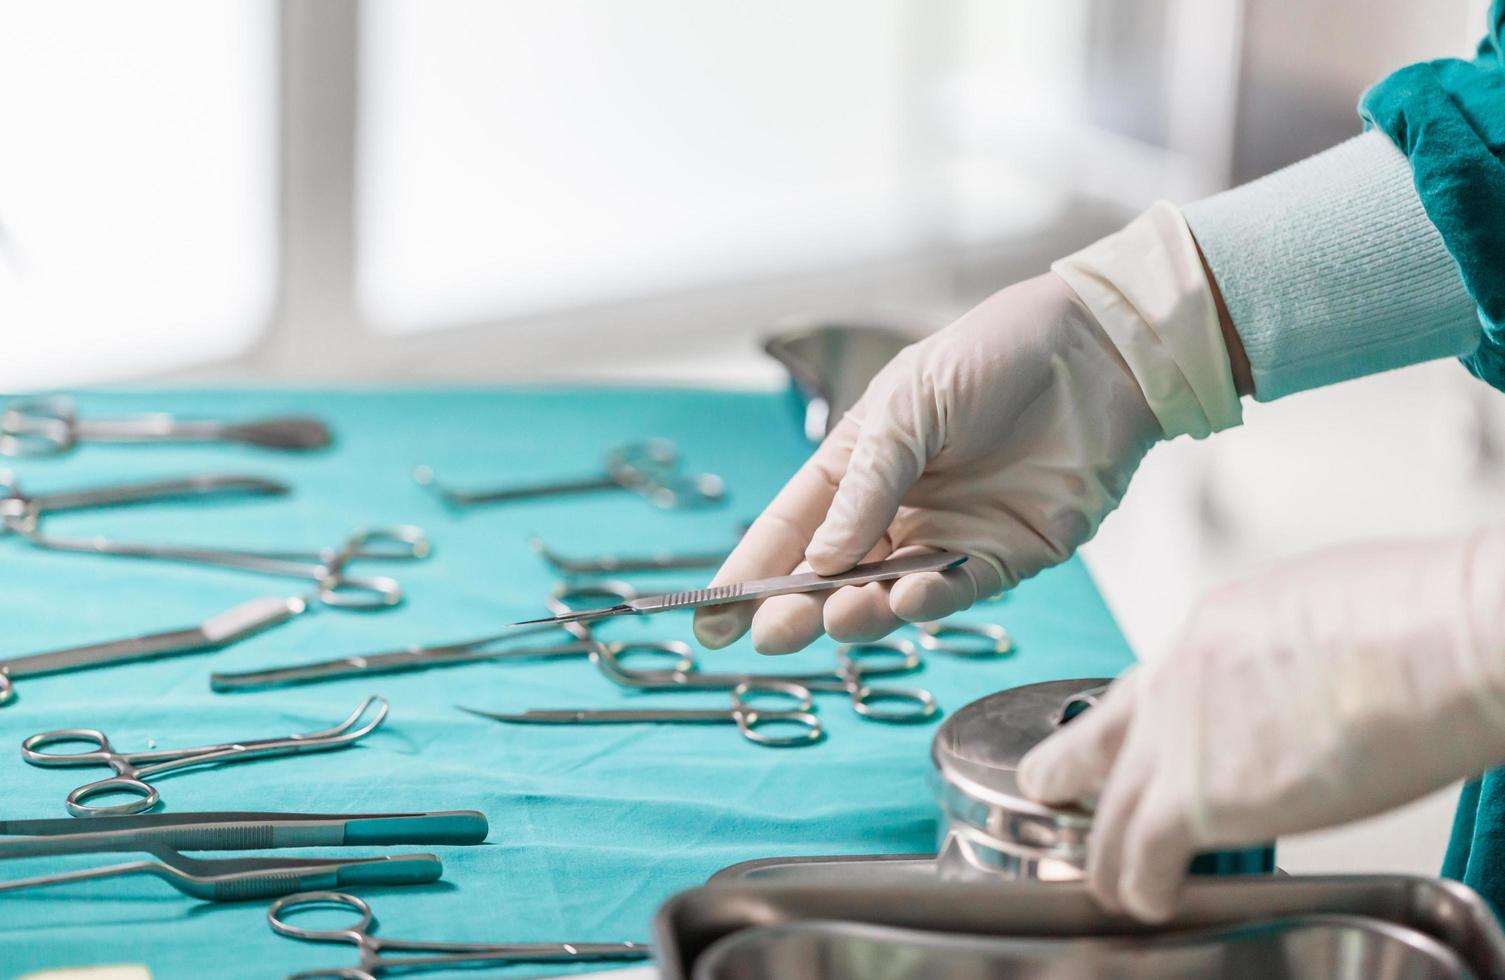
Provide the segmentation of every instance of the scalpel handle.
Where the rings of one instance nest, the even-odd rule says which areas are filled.
[[[845,586],[892,580],[911,574],[946,571],[958,567],[968,559],[966,555],[953,552],[935,552],[857,565],[846,572],[830,576],[802,573],[688,591],[641,597],[625,603],[635,612],[648,613],[680,608],[695,608],[762,599],[780,595],[834,590]]]

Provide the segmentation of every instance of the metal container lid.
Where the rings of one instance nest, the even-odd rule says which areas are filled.
[[[1092,817],[1080,808],[1045,806],[1024,796],[1017,783],[1017,765],[1026,753],[1069,720],[1072,705],[1110,682],[1107,678],[1092,678],[1037,683],[995,693],[963,707],[943,723],[933,739],[934,786],[948,826],[999,849],[1030,856],[1076,862],[1084,859],[1086,838]]]

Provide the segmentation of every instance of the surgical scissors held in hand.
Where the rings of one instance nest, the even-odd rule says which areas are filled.
[[[603,475],[527,486],[462,490],[450,488],[440,483],[429,466],[419,466],[414,472],[415,481],[434,490],[447,504],[457,507],[540,498],[591,491],[625,489],[638,493],[660,508],[673,510],[720,503],[725,497],[725,484],[719,476],[703,473],[681,473],[676,446],[668,440],[655,439],[614,448],[607,453]]]
[[[378,727],[386,717],[390,707],[384,698],[374,696],[366,698],[350,716],[335,726],[323,730],[280,737],[177,749],[124,753],[116,752],[104,732],[94,729],[61,729],[35,734],[22,741],[22,759],[33,765],[45,767],[109,766],[116,775],[77,787],[66,798],[67,811],[77,817],[144,813],[161,801],[158,791],[146,781],[152,776],[194,766],[233,763],[256,759],[338,749],[351,746]],[[115,791],[134,795],[138,798],[128,803],[110,806],[91,806],[86,800]],[[44,746],[68,742],[93,743],[94,750],[75,753],[40,752]],[[373,705],[378,706],[371,720],[361,723]]]
[[[834,671],[793,674],[737,673],[713,674],[687,670],[649,670],[626,667],[615,655],[632,649],[633,644],[609,643],[596,662],[611,680],[625,686],[648,690],[698,689],[703,690],[732,690],[740,685],[779,682],[798,686],[812,692],[846,693],[856,713],[876,721],[900,723],[923,722],[934,717],[938,709],[932,692],[920,688],[874,686],[867,682],[872,677],[912,672],[921,668],[920,656],[911,643],[901,640],[880,640],[840,647],[836,652],[837,666]]]
[[[958,567],[967,560],[967,555],[950,552],[936,552],[914,555],[858,565],[846,572],[830,576],[802,573],[692,590],[641,596],[628,599],[609,607],[563,612],[547,618],[517,622],[514,626],[526,626],[547,623],[577,623],[630,614],[644,615],[674,610],[689,609],[763,599],[779,595],[828,591],[848,586],[893,580],[911,574],[946,571]],[[569,592],[584,594],[584,587],[574,587]]]
[[[742,682],[731,690],[731,706],[723,709],[561,709],[531,710],[517,714],[496,713],[460,706],[460,710],[482,717],[506,723],[555,724],[673,723],[706,724],[735,723],[745,738],[757,744],[774,747],[800,746],[818,742],[825,736],[820,720],[812,711],[813,704],[809,690],[799,685],[777,681]],[[787,700],[794,707],[774,709],[759,708],[755,702],[759,698]],[[791,725],[798,729],[794,734],[781,735],[764,732],[763,728],[784,729]]]
[[[84,441],[126,443],[159,442],[184,443],[230,442],[281,450],[311,450],[327,447],[332,442],[328,427],[317,420],[299,417],[270,418],[242,423],[211,420],[187,420],[160,413],[117,418],[79,418],[73,399],[62,395],[11,399],[0,413],[0,456],[60,455]]]
[[[287,980],[308,980],[319,976],[371,980],[383,972],[416,972],[419,967],[443,968],[485,963],[549,963],[644,960],[652,954],[649,946],[631,942],[609,943],[510,943],[502,944],[460,943],[387,939],[374,936],[375,918],[368,904],[356,896],[327,890],[285,896],[272,904],[267,913],[269,926],[279,935],[310,942],[352,944],[358,949],[359,963],[354,967],[301,971],[290,976]],[[353,911],[357,917],[355,923],[338,929],[316,929],[294,925],[286,920],[291,913],[332,907]],[[383,955],[390,952],[417,954],[400,958]]]

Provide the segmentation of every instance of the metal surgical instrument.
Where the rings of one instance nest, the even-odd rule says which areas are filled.
[[[219,811],[102,816],[83,821],[73,818],[20,819],[0,821],[0,835],[18,839],[0,840],[0,858],[40,855],[131,851],[146,842],[179,850],[249,850],[304,847],[383,846],[406,844],[472,845],[482,843],[490,831],[485,815],[476,810],[420,813],[338,814]]]
[[[967,555],[951,552],[938,552],[914,555],[858,565],[846,572],[831,576],[802,573],[692,590],[641,596],[623,601],[608,607],[565,612],[542,619],[523,621],[513,625],[524,626],[545,623],[577,623],[630,614],[650,614],[681,609],[692,609],[731,603],[764,599],[773,596],[834,590],[846,586],[893,580],[909,574],[944,571],[958,567],[967,560]],[[582,592],[578,587],[571,587],[571,592]]]
[[[647,670],[624,667],[614,656],[602,656],[596,661],[609,678],[625,686],[649,690],[693,689],[712,690],[732,690],[740,685],[779,682],[797,685],[811,692],[830,692],[847,694],[856,713],[876,721],[904,723],[927,721],[936,714],[937,706],[932,692],[917,688],[876,686],[868,683],[869,678],[911,672],[920,668],[922,660],[912,644],[902,640],[880,640],[840,647],[836,652],[837,664],[835,671],[788,674],[737,673],[711,674],[687,670]],[[624,648],[623,644],[610,644],[605,649],[612,654]]]
[[[798,684],[760,679],[755,682],[740,682],[730,692],[731,703],[728,708],[710,709],[571,709],[531,710],[521,713],[496,713],[460,706],[460,710],[485,718],[508,723],[551,724],[678,723],[700,724],[734,723],[748,740],[761,745],[779,747],[806,745],[820,741],[825,736],[820,720],[812,711],[813,704],[809,690]],[[756,701],[760,699],[787,701],[793,707],[772,709],[759,708]],[[783,730],[795,726],[796,732],[784,736],[762,728]]]
[[[440,645],[412,646],[396,651],[352,656],[305,664],[297,664],[255,671],[210,674],[212,690],[224,692],[312,683],[344,677],[404,672],[471,663],[545,659],[569,656],[589,656],[599,647],[594,641],[567,633],[568,639],[551,645],[533,646],[514,646],[518,639],[533,632],[552,631],[559,628],[549,625],[539,630],[509,630],[470,640]],[[665,662],[673,669],[694,669],[694,662],[687,649],[662,651],[671,659]]]
[[[52,455],[67,452],[81,442],[141,443],[145,442],[188,443],[228,442],[281,450],[309,450],[327,447],[332,442],[328,427],[314,419],[295,417],[270,418],[241,423],[212,420],[187,420],[160,413],[114,418],[79,418],[74,400],[63,395],[11,399],[0,412],[0,456]]]
[[[943,620],[917,623],[913,624],[918,634],[917,641],[924,650],[965,658],[977,658],[1001,656],[1011,653],[1013,648],[1011,636],[1003,626],[996,624]],[[980,639],[984,644],[975,644]]]
[[[273,480],[237,474],[203,473],[186,477],[107,485],[36,495],[25,494],[9,471],[0,471],[0,530],[29,535],[37,533],[41,517],[51,513],[171,500],[182,500],[213,496],[280,496],[291,492],[286,484]]]
[[[607,453],[603,473],[598,476],[525,486],[459,490],[440,484],[430,466],[420,466],[414,472],[415,481],[434,490],[449,505],[459,507],[546,497],[592,491],[625,489],[638,493],[660,508],[673,510],[720,503],[725,497],[724,480],[713,474],[680,472],[677,447],[666,439],[653,439],[614,448]]]
[[[310,942],[352,944],[360,954],[358,966],[301,971],[289,976],[286,980],[304,980],[319,977],[338,977],[369,980],[388,972],[411,973],[423,968],[452,968],[467,964],[496,963],[560,963],[643,960],[652,954],[649,946],[632,942],[610,943],[517,943],[495,944],[421,941],[379,938],[373,934],[376,920],[368,904],[357,896],[329,891],[316,891],[282,897],[267,910],[268,925],[279,935]],[[356,922],[337,929],[316,929],[295,925],[287,921],[292,912],[337,908],[356,913]],[[399,958],[386,953],[415,954]]]
[[[556,571],[565,575],[609,575],[718,567],[730,552],[726,550],[707,552],[658,552],[647,554],[620,556],[608,554],[589,559],[568,558],[551,549],[538,536],[529,539],[529,547]]]
[[[191,627],[36,654],[0,659],[0,706],[14,698],[14,679],[88,669],[199,652],[219,650],[301,614],[307,607],[304,599],[293,597],[263,597],[243,603]]]
[[[118,753],[103,732],[95,729],[61,729],[35,734],[22,741],[22,758],[32,765],[47,767],[108,766],[116,775],[77,787],[66,798],[67,811],[76,817],[142,813],[153,808],[161,800],[157,790],[146,781],[154,776],[189,767],[223,764],[349,747],[377,728],[387,716],[389,707],[384,697],[367,697],[349,717],[331,728],[288,736],[193,747],[182,749]],[[135,795],[137,799],[120,805],[94,806],[86,802],[93,797],[117,792]],[[92,743],[94,750],[72,753],[42,752],[44,746],[70,742]],[[375,705],[375,712],[369,721],[362,721]]]

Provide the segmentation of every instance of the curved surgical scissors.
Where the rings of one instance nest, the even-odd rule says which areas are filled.
[[[428,557],[432,549],[424,531],[414,525],[395,525],[358,529],[337,547],[312,551],[257,551],[146,544],[102,538],[64,538],[43,534],[35,523],[30,527],[13,527],[33,544],[51,550],[109,555],[208,565],[314,581],[316,598],[327,606],[351,609],[376,609],[398,605],[404,597],[399,583],[388,575],[354,576],[346,574],[347,566],[356,561],[410,561]]]
[[[13,456],[57,455],[73,449],[80,441],[127,443],[157,442],[180,443],[230,442],[282,450],[309,450],[327,447],[331,442],[330,432],[323,423],[313,419],[293,417],[263,419],[241,423],[212,420],[187,420],[159,412],[119,418],[78,418],[74,399],[64,396],[45,396],[11,399],[0,412],[0,455]]]
[[[643,960],[652,955],[650,946],[631,942],[611,943],[513,943],[501,944],[459,943],[386,939],[374,936],[375,918],[369,904],[355,896],[339,892],[317,891],[289,895],[274,902],[267,912],[268,924],[278,935],[310,942],[352,944],[358,949],[358,966],[303,971],[290,975],[286,980],[309,980],[324,977],[372,980],[384,972],[416,972],[415,968],[442,968],[481,963],[547,963]],[[286,920],[291,913],[334,908],[355,912],[356,922],[337,929],[316,929],[294,925]],[[382,955],[388,951],[418,954],[401,958]]]
[[[712,709],[565,709],[531,710],[520,713],[496,713],[460,706],[460,710],[485,718],[510,723],[567,724],[662,723],[735,723],[745,738],[759,745],[778,747],[800,746],[818,742],[825,736],[820,720],[812,711],[813,703],[809,690],[797,684],[759,678],[756,682],[740,682],[730,692],[730,708]],[[766,708],[757,706],[760,701],[784,701],[790,708]],[[763,728],[785,729],[793,725],[798,731],[785,735],[773,734]]]
[[[610,679],[624,686],[650,690],[694,689],[711,690],[731,690],[743,685],[770,682],[791,684],[813,692],[845,693],[857,714],[876,721],[899,723],[925,722],[937,713],[937,704],[931,692],[920,688],[876,686],[868,683],[868,678],[913,672],[921,667],[920,655],[909,641],[889,639],[842,646],[836,651],[837,665],[834,671],[787,674],[738,673],[712,674],[689,670],[654,670],[629,668],[620,662],[620,655],[639,645],[617,643],[605,644],[597,655],[597,664]]]
[[[1010,634],[1002,625],[988,623],[978,623],[945,620],[915,623],[918,644],[925,650],[965,658],[976,658],[1002,656],[1012,653],[1013,646]],[[983,640],[984,644],[975,644],[976,640]]]
[[[336,749],[352,745],[381,725],[390,707],[384,698],[374,696],[366,698],[352,714],[335,726],[323,730],[280,737],[177,749],[126,753],[116,752],[105,733],[95,729],[61,729],[35,734],[22,741],[22,757],[28,763],[42,767],[109,766],[116,775],[77,787],[67,795],[66,806],[70,814],[80,817],[143,813],[153,808],[161,800],[158,791],[146,781],[153,776],[193,766],[239,762],[262,758]],[[90,806],[89,799],[116,791],[139,797],[132,802],[110,806]],[[87,742],[95,746],[94,750],[74,753],[42,752],[42,747],[67,742]],[[369,721],[362,721],[374,704],[377,710]]]

